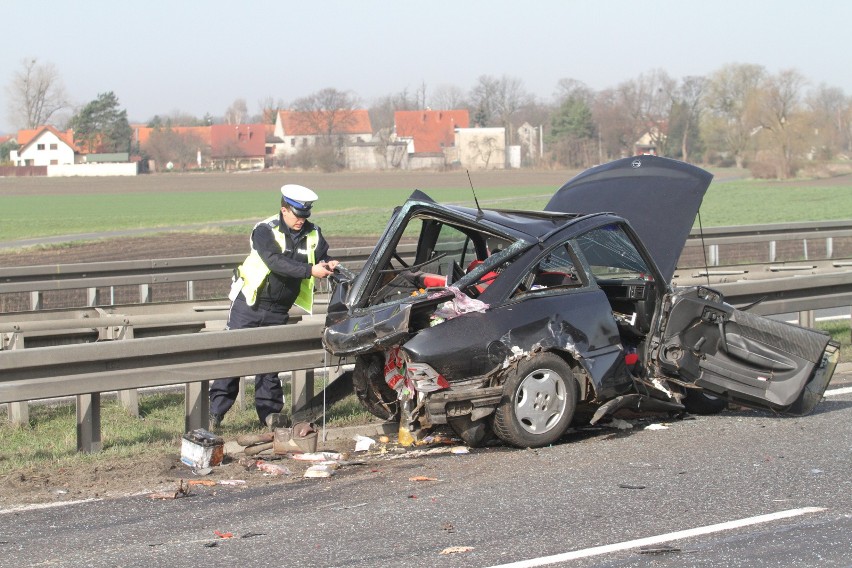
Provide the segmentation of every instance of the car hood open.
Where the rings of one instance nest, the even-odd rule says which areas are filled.
[[[619,160],[589,169],[571,179],[557,191],[545,207],[545,211],[579,213],[612,212],[628,220],[648,249],[666,282],[671,282],[679,258],[693,224],[704,195],[713,177],[711,173],[687,163],[650,155],[644,155]]]

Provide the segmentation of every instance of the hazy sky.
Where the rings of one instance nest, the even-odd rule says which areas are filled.
[[[6,2],[1,11],[0,88],[0,133],[13,129],[7,115],[7,87],[25,56],[55,64],[73,103],[80,105],[95,99],[99,93],[114,91],[131,121],[146,121],[154,115],[180,111],[202,117],[206,112],[219,117],[236,98],[244,98],[252,115],[259,112],[258,101],[268,96],[287,103],[327,87],[353,92],[365,106],[378,97],[407,89],[412,94],[425,82],[427,94],[440,85],[454,85],[467,92],[481,75],[521,78],[527,91],[550,101],[560,78],[574,78],[599,91],[659,67],[675,78],[708,74],[729,63],[760,64],[772,73],[789,68],[797,69],[815,86],[824,83],[852,94],[852,2],[841,0],[583,0],[357,0],[341,1],[301,0],[254,1],[250,0],[32,1]]]

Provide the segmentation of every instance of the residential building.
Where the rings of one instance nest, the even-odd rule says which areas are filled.
[[[274,142],[274,156],[293,156],[303,147],[315,145],[319,139],[342,138],[345,145],[372,142],[372,129],[368,111],[364,109],[340,110],[330,111],[300,111],[284,110],[277,113],[273,137],[279,140]]]
[[[10,152],[10,161],[16,166],[38,166],[67,165],[75,163],[79,148],[74,144],[73,131],[60,132],[52,126],[48,125],[31,130],[19,130],[17,140],[20,145],[19,150]]]
[[[410,148],[410,153],[442,153],[444,149],[455,145],[455,129],[460,128],[469,128],[469,114],[467,110],[427,110],[403,111],[396,111],[394,114],[395,132],[397,140],[411,141]]]

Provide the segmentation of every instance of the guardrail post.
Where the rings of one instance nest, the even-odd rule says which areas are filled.
[[[15,426],[29,425],[29,405],[28,401],[21,401],[8,403],[7,408],[7,418],[9,423]],[[24,338],[21,333],[13,332],[14,333],[2,334],[0,346],[0,350],[24,349]]]
[[[100,294],[98,288],[87,288],[87,307],[94,307],[99,305]]]
[[[152,298],[149,284],[139,284],[139,303],[152,303]]]
[[[196,429],[202,428],[207,429],[209,426],[209,381],[185,383],[185,431],[189,432]]]
[[[247,377],[241,376],[243,377],[239,377],[238,389],[237,396],[235,400],[235,404],[239,410],[244,410],[246,407],[245,386]]]
[[[187,300],[194,300],[194,281],[190,280],[186,282],[187,294]]]
[[[719,246],[715,244],[708,246],[709,264],[712,266],[717,266],[720,264],[719,253]]]
[[[800,311],[798,318],[799,325],[802,327],[813,328],[815,323],[814,313],[811,309],[806,311]]]
[[[30,291],[30,309],[33,311],[37,311],[43,309],[43,300],[41,291]]]
[[[134,330],[131,324],[121,326],[112,326],[99,328],[99,339],[104,340],[125,340],[134,338]],[[122,407],[132,416],[139,417],[138,394],[137,389],[126,389],[117,391],[118,399]]]
[[[769,257],[768,262],[772,263],[776,261],[776,240],[775,242],[774,240],[769,242]]]
[[[804,260],[808,260],[808,244],[807,239],[803,239],[803,252]]]
[[[826,251],[826,258],[831,259],[833,256],[833,237],[826,237],[825,243]]]
[[[93,453],[101,451],[102,447],[101,435],[100,402],[101,397],[100,393],[91,393],[89,394],[77,395],[76,400],[77,436],[77,447],[78,451],[86,453]]]
[[[308,370],[299,370],[291,372],[291,412],[294,414],[306,407],[314,394],[314,369]]]

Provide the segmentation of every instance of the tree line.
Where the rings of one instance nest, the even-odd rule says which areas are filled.
[[[328,88],[288,102],[269,96],[257,100],[257,114],[250,114],[246,100],[238,97],[219,117],[208,113],[200,118],[179,112],[151,117],[147,125],[166,131],[171,127],[215,124],[274,123],[278,111],[286,109],[316,114],[318,110],[350,110],[367,107],[376,140],[388,140],[392,134],[394,111],[429,109],[443,110],[468,109],[472,126],[505,128],[507,145],[519,143],[518,127],[525,123],[533,126],[544,153],[532,152],[526,156],[527,165],[579,168],[634,154],[639,139],[658,154],[695,163],[748,167],[754,176],[786,179],[794,176],[804,165],[847,161],[852,153],[852,99],[839,88],[821,84],[815,87],[795,68],[772,73],[759,64],[726,64],[708,75],[674,78],[662,69],[651,70],[606,89],[594,90],[575,78],[560,79],[551,97],[545,99],[529,92],[518,77],[481,75],[467,91],[451,84],[428,89],[426,84],[383,96],[365,104],[354,92]],[[34,128],[58,119],[63,111],[73,111],[62,128],[72,128],[89,144],[107,151],[132,151],[130,126],[114,92],[101,94],[93,101],[76,109],[69,103],[58,71],[52,64],[26,59],[7,85],[9,119],[20,128]],[[310,166],[317,156],[306,156],[300,166]],[[324,127],[329,137],[334,134],[334,123]]]

